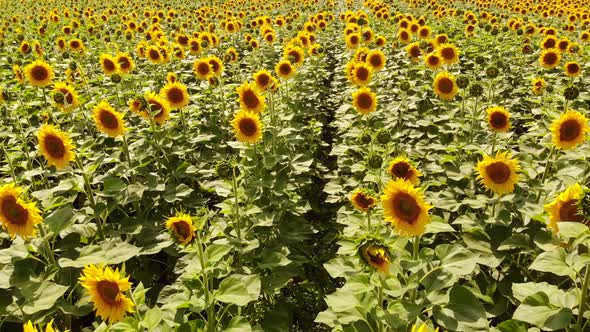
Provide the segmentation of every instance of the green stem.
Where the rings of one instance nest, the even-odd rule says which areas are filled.
[[[383,306],[383,287],[384,286],[380,285],[378,287],[378,307],[382,309],[384,309]],[[384,331],[384,327],[383,322],[379,317],[376,317],[378,324],[378,330],[379,332],[383,332]]]
[[[239,244],[238,257],[238,267],[240,267],[240,259],[242,248],[241,225],[239,209],[239,205],[237,181],[235,167],[232,167],[232,181],[234,196],[234,206],[235,210],[234,213],[234,218],[237,236]]]
[[[102,227],[102,222],[100,216],[97,215],[96,210],[96,203],[95,199],[91,185],[90,177],[88,175],[85,171],[82,163],[77,154],[74,160],[82,173],[84,181],[85,189],[86,194],[88,198],[96,220],[97,227],[97,231],[100,239],[104,239],[105,237]]]
[[[129,289],[128,292],[128,294],[131,300],[134,303],[135,307],[134,314],[137,321],[140,322],[143,320],[141,315],[139,312],[138,304],[137,303],[133,295],[133,293],[131,289]]]
[[[371,230],[371,214],[370,207],[367,211],[367,226],[370,233]]]
[[[555,151],[555,147],[552,147],[550,151],[548,158],[547,156],[547,161],[545,165],[545,169],[543,173],[540,182],[540,186],[542,187],[543,186],[545,178],[546,178],[547,174],[552,167],[552,163],[555,161],[552,158]],[[537,200],[538,204],[541,200],[542,191],[543,191],[541,187],[541,190],[539,190],[539,196],[537,197],[538,201]]]
[[[131,171],[133,167],[132,166],[132,161],[130,157],[129,149],[127,140],[125,134],[123,134],[123,148],[126,158],[128,162],[129,170]]]
[[[493,156],[495,152],[497,138],[497,134],[496,131],[494,131],[492,137],[492,145],[491,154],[489,155]]]
[[[57,264],[55,260],[54,253],[52,247],[46,237],[46,233],[42,222],[39,226],[39,231],[42,239],[47,248],[48,254],[48,259],[50,263],[56,266],[57,266]]]
[[[18,184],[16,175],[12,161],[9,156],[8,152],[5,147],[3,143],[2,146],[2,150],[4,154],[6,157],[10,170],[13,180],[14,184],[16,185]]]
[[[470,143],[473,142],[474,134],[475,119],[477,118],[477,114],[478,108],[477,109],[478,103],[478,98],[476,98],[475,103],[472,119],[470,126],[469,141]]]
[[[212,286],[209,282],[209,275],[206,271],[205,260],[202,242],[200,234],[200,230],[196,230],[197,252],[199,260],[201,266],[202,276],[203,280],[202,284],[204,288],[205,294],[205,302],[207,306],[207,324],[208,328],[207,331],[215,331],[217,323],[215,317],[215,302],[212,296]]]
[[[587,298],[587,290],[589,286],[590,280],[590,265],[586,265],[585,273],[585,277],[583,282],[582,291],[580,299],[580,302],[578,310],[579,310],[577,320],[577,326],[579,331],[583,331],[582,326],[583,315],[585,310]]]
[[[417,262],[419,254],[420,236],[418,235],[419,236],[415,236],[414,240],[413,245],[412,259]],[[410,300],[413,304],[415,302],[417,293],[417,285],[415,289],[414,287],[410,292]]]

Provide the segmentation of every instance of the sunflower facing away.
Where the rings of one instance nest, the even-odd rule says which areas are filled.
[[[395,157],[390,163],[387,169],[387,171],[393,179],[400,179],[404,180],[409,181],[414,185],[419,185],[420,181],[419,177],[421,177],[422,173],[412,165],[409,159],[405,157]]]
[[[362,257],[367,264],[374,268],[381,273],[388,273],[389,271],[391,261],[390,260],[389,255],[384,247],[378,245],[372,244],[365,244],[360,248],[360,252]]]
[[[441,98],[441,99],[449,101],[453,99],[458,92],[458,87],[456,83],[455,77],[451,74],[447,72],[441,72],[435,77],[433,85],[434,90],[435,94]]]
[[[240,108],[245,111],[259,113],[263,111],[266,107],[265,99],[257,90],[255,85],[248,82],[246,82],[238,87],[237,91],[239,95],[239,100]]]
[[[18,235],[24,238],[33,237],[36,233],[36,225],[42,222],[39,209],[37,209],[34,202],[26,202],[21,197],[21,189],[13,184],[8,184],[0,187],[0,223],[5,230],[9,233],[12,238]]]
[[[491,157],[486,154],[482,160],[477,165],[478,178],[485,188],[494,192],[500,195],[513,192],[515,184],[518,182],[519,176],[517,173],[520,171],[519,161],[516,159],[512,159],[512,155],[508,152],[498,152],[495,157]]]
[[[64,168],[74,159],[75,155],[73,151],[73,144],[69,135],[52,125],[48,125],[46,124],[41,127],[37,134],[38,142],[39,140],[39,148],[42,155],[46,158],[49,165],[53,165],[58,169]]]
[[[189,95],[187,91],[187,87],[183,84],[179,82],[170,83],[169,81],[160,91],[160,96],[167,101],[171,108],[172,109],[179,109],[188,105],[189,101]]]
[[[173,237],[181,244],[186,245],[191,242],[195,235],[196,227],[193,225],[192,220],[190,215],[182,213],[179,213],[174,216],[167,219],[166,222],[166,227]]]
[[[568,188],[557,196],[553,202],[544,205],[544,210],[549,213],[549,225],[556,234],[559,230],[557,222],[584,222],[585,218],[579,205],[585,194],[583,187],[578,182]]]
[[[65,112],[69,112],[76,108],[79,104],[79,98],[77,93],[73,87],[64,82],[56,82],[52,91],[53,93],[53,99],[57,107],[61,110]]]
[[[94,107],[93,112],[93,118],[96,126],[98,130],[111,137],[116,137],[122,135],[126,130],[126,128],[123,120],[124,114],[118,112],[106,101],[102,101]]]
[[[354,207],[360,211],[366,212],[370,209],[376,205],[376,199],[370,194],[365,190],[358,189],[353,192],[351,196],[351,201]]]
[[[510,114],[504,107],[500,106],[495,106],[487,108],[487,120],[488,124],[493,131],[500,132],[506,132],[510,127]]]
[[[49,85],[54,77],[54,73],[52,67],[45,62],[41,60],[37,60],[32,63],[28,65],[24,68],[25,75],[27,79],[33,86],[42,87]]]
[[[352,93],[353,102],[353,106],[359,113],[364,114],[368,114],[376,110],[377,104],[377,98],[376,94],[366,87],[363,87]]]
[[[235,134],[238,140],[242,142],[249,143],[255,143],[261,140],[262,136],[263,126],[262,122],[260,120],[258,113],[254,113],[242,110],[235,115],[235,116],[231,123],[234,129]]]
[[[406,236],[412,236],[424,234],[425,229],[425,225],[431,221],[428,211],[433,207],[424,200],[423,192],[419,188],[415,188],[411,182],[401,179],[397,179],[389,182],[385,188],[381,200],[384,211],[384,219],[393,225],[397,233]]]
[[[559,149],[567,150],[572,149],[583,143],[586,137],[586,133],[590,131],[590,127],[588,124],[588,119],[581,113],[577,111],[569,110],[552,122],[551,128],[553,144]]]
[[[127,277],[123,278],[117,269],[114,270],[109,267],[104,267],[101,265],[88,265],[84,267],[83,272],[79,280],[81,286],[86,289],[90,297],[90,301],[93,302],[96,313],[101,318],[110,322],[118,322],[125,316],[127,312],[134,313],[134,303],[124,294],[131,289],[131,284]]]

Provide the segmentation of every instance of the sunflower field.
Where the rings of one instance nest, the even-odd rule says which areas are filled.
[[[586,139],[590,132],[590,5],[584,0],[175,0],[0,0],[0,332],[134,331],[347,331],[354,332],[531,331],[590,331],[590,146]]]

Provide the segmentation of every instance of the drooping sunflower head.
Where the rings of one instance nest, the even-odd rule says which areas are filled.
[[[381,50],[375,49],[377,50],[372,50],[367,53],[365,62],[370,66],[373,72],[377,72],[381,70],[385,67],[386,61],[386,60],[385,56]]]
[[[9,233],[12,238],[18,235],[25,239],[34,236],[36,233],[36,225],[42,222],[39,209],[37,209],[34,202],[27,202],[21,198],[21,188],[17,187],[13,184],[8,184],[0,187],[0,223],[5,230]]]
[[[582,67],[577,62],[573,61],[565,63],[565,67],[564,70],[565,74],[569,77],[575,77],[579,76],[582,71]]]
[[[50,65],[45,62],[41,60],[37,60],[32,63],[28,65],[24,69],[27,80],[34,86],[40,87],[44,87],[50,84],[52,79],[54,78],[54,74],[53,70]]]
[[[122,113],[118,112],[106,101],[102,101],[94,107],[93,112],[93,118],[97,129],[111,137],[116,137],[122,135],[126,130],[126,128],[123,119],[124,115]]]
[[[362,189],[356,189],[352,194],[350,198],[353,206],[358,210],[362,212],[366,212],[376,205],[377,199],[367,191]]]
[[[273,78],[271,73],[266,70],[260,70],[253,75],[254,81],[256,85],[257,88],[261,91],[266,91],[271,85]]]
[[[195,236],[195,232],[197,229],[193,224],[191,216],[183,213],[179,213],[174,216],[167,219],[166,222],[166,227],[171,234],[174,239],[181,244],[186,245],[190,243]]]
[[[193,66],[193,71],[197,77],[201,80],[206,80],[214,75],[214,72],[212,66],[206,58],[202,58],[204,59],[198,59],[194,61]]]
[[[134,312],[134,303],[124,294],[132,288],[127,276],[123,278],[118,270],[100,265],[88,265],[84,267],[82,274],[79,279],[80,284],[88,293],[98,316],[112,323],[122,320],[126,314]]]
[[[590,127],[588,124],[588,119],[581,113],[577,111],[569,110],[552,122],[551,128],[553,144],[559,149],[567,150],[572,149],[585,141],[586,133],[590,131]]]
[[[355,63],[351,73],[352,75],[352,83],[358,86],[367,86],[370,82],[372,78],[372,71],[370,66],[363,62]]]
[[[585,222],[586,218],[583,214],[582,210],[579,205],[585,194],[584,188],[578,183],[577,183],[569,187],[557,196],[554,201],[544,205],[544,209],[549,215],[549,225],[556,234],[559,230],[557,222]]]
[[[106,75],[110,75],[118,71],[118,65],[116,59],[112,56],[108,54],[102,54],[99,60],[103,71]]]
[[[115,58],[117,65],[119,73],[121,73],[126,74],[131,72],[135,68],[135,64],[131,56],[127,53],[118,53]]]
[[[434,91],[437,96],[444,100],[452,100],[458,92],[458,88],[455,77],[451,74],[447,72],[441,72],[435,77],[433,85]]]
[[[170,106],[167,101],[158,94],[151,92],[146,92],[145,97],[147,104],[148,110],[152,115],[155,122],[159,125],[163,125],[170,117]],[[146,113],[147,119],[149,119],[150,115]]]
[[[266,106],[265,99],[257,90],[255,85],[248,82],[246,82],[238,87],[237,91],[239,96],[239,100],[240,108],[245,111],[258,113],[263,112]]]
[[[49,165],[53,165],[58,169],[64,168],[74,159],[75,155],[73,151],[73,144],[69,135],[52,125],[43,125],[37,133],[37,136],[39,144],[39,149],[42,155],[46,158]]]
[[[423,234],[425,230],[425,225],[430,222],[430,217],[428,211],[433,207],[424,200],[423,192],[419,189],[414,187],[411,182],[400,179],[389,181],[384,190],[384,194],[380,197],[384,211],[384,219],[388,222],[392,224],[396,232],[404,236],[414,236]]]
[[[488,124],[493,131],[500,132],[506,132],[510,127],[510,114],[504,107],[500,106],[495,106],[487,108],[487,120]]]
[[[561,60],[561,53],[560,51],[554,48],[550,48],[552,49],[547,49],[542,52],[539,58],[539,62],[542,67],[546,69],[550,69],[554,68],[558,66]]]
[[[546,85],[546,81],[542,78],[538,78],[540,77],[533,79],[531,83],[532,85],[532,90],[535,95],[540,95],[544,92]]]
[[[372,267],[378,271],[378,272],[387,274],[389,271],[391,260],[387,248],[381,245],[367,243],[360,247],[360,252],[361,256],[366,264]]]
[[[455,45],[446,43],[448,44],[443,44],[438,47],[438,52],[442,60],[445,64],[451,65],[458,62],[460,53],[458,49]]]
[[[280,78],[287,79],[294,73],[294,68],[289,60],[285,59],[284,59],[277,63],[275,67],[275,71],[276,73]]]
[[[491,157],[486,154],[482,160],[477,165],[478,178],[485,188],[500,195],[513,192],[515,184],[518,182],[519,177],[518,173],[520,170],[519,161],[516,159],[512,159],[512,155],[508,152],[498,152],[495,157]]]
[[[376,110],[377,104],[377,98],[376,94],[366,87],[363,87],[352,93],[353,102],[353,106],[359,113],[364,114],[368,114]]]
[[[238,140],[245,143],[256,143],[262,139],[263,125],[259,117],[258,113],[249,112],[244,110],[240,110],[235,116],[231,123],[234,129],[234,132]]]
[[[64,82],[56,82],[52,91],[53,95],[53,99],[56,105],[59,109],[63,111],[68,112],[76,108],[79,104],[79,99],[78,95],[73,86],[70,85]]]
[[[418,169],[414,167],[409,159],[405,157],[401,156],[393,159],[388,166],[387,171],[392,178],[393,179],[401,179],[406,181],[410,181],[415,186],[421,182],[419,178],[423,175]]]
[[[189,95],[187,89],[185,85],[179,82],[170,83],[169,81],[160,91],[160,96],[167,101],[171,109],[179,109],[188,105],[189,101]]]

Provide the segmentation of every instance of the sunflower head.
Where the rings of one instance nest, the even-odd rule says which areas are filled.
[[[46,158],[49,165],[53,165],[58,169],[64,168],[74,159],[75,155],[73,151],[73,144],[69,135],[52,125],[43,125],[37,134],[37,136],[39,143],[39,149],[43,156]]]
[[[265,91],[271,86],[273,79],[272,74],[266,70],[260,70],[253,75],[254,81],[256,85],[257,88],[261,91]]]
[[[455,45],[451,44],[443,44],[438,47],[438,52],[444,63],[448,65],[451,65],[458,62],[460,53],[458,49]]]
[[[532,90],[535,95],[539,95],[543,94],[544,91],[546,86],[546,81],[542,78],[538,78],[540,77],[533,79],[531,83],[532,85]]]
[[[485,188],[500,195],[513,192],[515,184],[518,182],[519,177],[518,173],[520,169],[519,163],[517,159],[512,159],[512,155],[508,152],[498,152],[494,158],[487,155],[477,164],[477,168],[478,178]]]
[[[573,61],[566,63],[564,69],[565,74],[569,77],[575,77],[579,76],[582,71],[582,67],[577,62]]]
[[[366,264],[377,270],[378,272],[388,274],[391,262],[390,255],[388,252],[387,247],[380,245],[367,243],[360,247],[360,254]]]
[[[237,90],[239,97],[238,101],[241,109],[250,112],[261,113],[266,107],[265,98],[257,91],[256,85],[246,82],[239,86]]]
[[[34,202],[27,202],[21,198],[21,188],[17,187],[13,184],[8,184],[0,187],[0,223],[5,230],[9,233],[12,238],[18,235],[26,239],[35,235],[36,233],[36,225],[42,222],[39,209],[37,209]]]
[[[356,189],[352,194],[350,198],[353,206],[358,210],[364,212],[368,211],[376,205],[376,198],[367,191],[362,189]]]
[[[147,104],[148,111],[144,112],[143,115],[144,118],[149,119],[151,115],[155,122],[159,125],[163,125],[170,117],[170,106],[167,101],[158,94],[151,92],[146,92],[145,96],[145,100]]]
[[[425,230],[425,225],[430,222],[430,217],[428,211],[433,207],[424,200],[423,192],[419,189],[414,187],[411,182],[400,179],[389,181],[384,190],[384,194],[380,197],[384,211],[384,219],[393,225],[394,229],[400,234],[406,236],[415,236],[423,234]]]
[[[135,68],[135,64],[131,56],[127,53],[118,53],[115,58],[116,64],[117,64],[118,72],[121,73],[126,74],[131,72]]]
[[[188,93],[187,88],[183,83],[177,82],[172,83],[168,82],[160,91],[160,96],[167,101],[171,109],[178,109],[187,106],[189,102],[189,97]]]
[[[382,51],[377,49],[378,50],[373,50],[368,52],[366,56],[365,61],[371,68],[372,72],[377,72],[381,70],[385,67],[386,61],[385,55],[384,55]]]
[[[556,234],[559,230],[557,222],[580,222],[585,223],[586,218],[583,214],[583,210],[580,208],[580,204],[585,194],[584,188],[578,183],[577,183],[569,187],[557,196],[555,200],[543,206],[545,210],[549,215],[549,225]]]
[[[214,72],[212,66],[209,61],[206,60],[208,59],[198,59],[194,61],[193,66],[193,71],[197,77],[201,80],[206,80],[214,75]]]
[[[32,63],[26,66],[24,71],[27,79],[33,86],[42,87],[49,85],[54,77],[54,73],[52,67],[45,62],[41,60],[37,60]]]
[[[235,134],[238,140],[242,142],[249,143],[256,143],[262,139],[263,125],[259,117],[258,113],[249,112],[244,110],[240,110],[235,116],[231,123],[234,129]]]
[[[441,72],[435,77],[433,85],[434,91],[437,96],[444,100],[451,101],[458,92],[458,87],[456,83],[455,77],[451,74],[447,72]]]
[[[547,49],[542,52],[539,58],[539,62],[542,67],[546,69],[550,69],[554,68],[558,66],[561,60],[561,53],[558,49],[552,48],[551,49]]]
[[[590,127],[588,124],[588,119],[581,113],[577,111],[569,110],[552,122],[551,128],[553,144],[559,149],[567,150],[572,149],[585,141],[586,133],[590,131]]]
[[[387,171],[392,178],[393,179],[401,179],[406,181],[410,181],[413,185],[417,185],[421,182],[419,178],[423,175],[419,170],[414,167],[409,159],[405,157],[400,156],[393,159],[388,166]]]
[[[79,279],[80,285],[84,288],[90,296],[90,300],[93,304],[97,315],[103,319],[112,322],[117,322],[123,319],[126,314],[134,311],[134,303],[124,294],[131,289],[131,284],[127,277],[123,278],[118,270],[100,265],[88,265],[84,267],[82,274]]]
[[[167,219],[166,222],[166,227],[174,239],[181,244],[186,245],[190,243],[195,236],[195,232],[197,229],[193,224],[191,216],[183,213],[179,213],[174,216]]]
[[[425,56],[424,61],[427,67],[433,70],[435,70],[439,69],[442,65],[443,64],[441,59],[437,52],[431,52]]]
[[[510,127],[510,114],[504,107],[500,106],[495,106],[487,108],[487,120],[488,124],[493,131],[500,132],[506,132]]]
[[[118,71],[118,65],[116,59],[112,56],[108,54],[102,54],[99,59],[102,69],[105,74],[110,75]]]
[[[368,114],[376,110],[377,104],[377,98],[376,94],[366,87],[363,87],[352,93],[353,102],[353,106],[359,113],[364,114]]]
[[[124,115],[122,113],[118,112],[106,101],[102,101],[94,107],[93,112],[93,118],[95,122],[96,127],[102,132],[112,137],[116,137],[122,135],[126,130],[123,119]]]
[[[363,62],[356,62],[352,68],[351,73],[352,83],[358,86],[367,86],[370,82],[372,78],[372,71],[370,66]]]
[[[53,93],[53,99],[59,109],[63,111],[68,112],[76,108],[79,104],[79,98],[77,93],[74,88],[70,85],[64,82],[56,82],[52,91]]]
[[[223,61],[218,57],[216,56],[209,56],[205,59],[211,66],[211,68],[213,72],[213,75],[217,77],[220,76],[224,69]]]
[[[295,72],[294,68],[290,61],[286,59],[279,61],[275,67],[275,71],[276,73],[280,78],[287,79]]]

